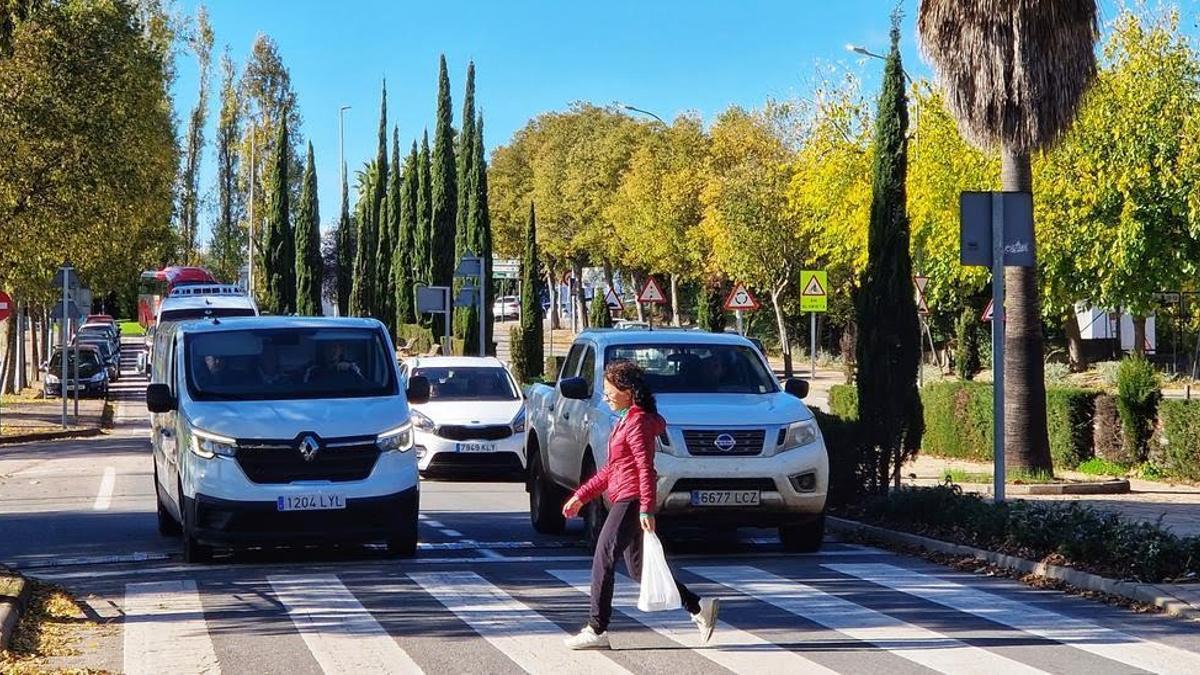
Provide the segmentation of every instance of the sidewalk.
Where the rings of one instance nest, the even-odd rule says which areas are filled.
[[[17,438],[37,434],[62,432],[62,405],[60,399],[53,398],[42,400],[24,400],[0,406],[0,442],[14,442]],[[101,429],[105,404],[105,399],[79,399],[79,418],[74,417],[75,405],[74,399],[68,399],[68,432],[82,432]]]
[[[1129,478],[1131,493],[1108,495],[1072,495],[1020,496],[1013,499],[1076,501],[1090,506],[1115,512],[1128,519],[1159,523],[1179,536],[1200,536],[1200,488]],[[919,485],[931,485],[941,483],[946,469],[959,469],[975,473],[992,473],[992,464],[924,456],[919,456],[904,466],[903,473],[908,484]],[[1060,477],[1080,480],[1093,479],[1097,477],[1070,471],[1056,471]],[[989,487],[983,494],[992,493]]]

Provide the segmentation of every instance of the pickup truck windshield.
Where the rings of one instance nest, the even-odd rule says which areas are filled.
[[[279,328],[222,331],[189,335],[186,347],[186,373],[189,390],[195,400],[277,400],[351,398],[388,396],[397,394],[393,362],[380,335],[376,330],[347,328]]]
[[[761,394],[776,393],[779,389],[775,380],[752,347],[734,345],[672,344],[655,344],[651,345],[623,345],[608,347],[606,354],[606,363],[621,360],[632,360],[646,371],[646,382],[654,393],[728,393]]]
[[[498,368],[472,367],[459,368],[443,367],[413,369],[413,375],[426,377],[430,383],[430,399],[441,401],[512,401],[518,399],[518,394],[505,370]]]

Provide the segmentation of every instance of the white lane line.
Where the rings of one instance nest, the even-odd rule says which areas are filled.
[[[944,579],[885,564],[826,564],[826,568],[991,621],[1137,668],[1156,673],[1190,675],[1200,672],[1200,654],[1149,641],[1087,621],[1074,618]]]
[[[696,627],[684,611],[645,613],[636,610],[638,586],[628,577],[617,574],[613,608],[670,640],[695,650],[697,654],[736,673],[831,673],[835,672],[799,654],[790,651],[755,635],[720,621],[709,643],[702,643]],[[577,569],[571,570],[547,570],[552,575],[584,594],[590,593],[590,571]]]
[[[504,559],[504,556],[496,551],[489,549],[479,549],[478,552],[483,558],[488,559],[497,560]]]
[[[581,675],[585,673],[628,673],[620,665],[596,651],[569,651],[562,642],[568,635],[558,626],[473,572],[443,572],[439,573],[409,573],[409,577],[486,640],[527,672],[537,673]]]
[[[279,602],[283,605],[313,656],[326,674],[393,673],[423,673],[421,669],[362,605],[335,575],[272,575],[267,577]]]
[[[461,538],[464,536],[459,530],[449,529],[444,528],[440,530],[443,535],[454,538]]]
[[[445,526],[439,521],[425,518],[422,515],[421,520],[427,525],[434,528],[441,528]]]
[[[862,606],[805,584],[793,581],[750,566],[690,566],[685,569],[729,588],[846,635],[860,641],[870,643],[895,655],[939,672],[972,675],[993,675],[997,673],[1023,673],[1029,675],[1046,672],[984,649],[973,647],[961,641]]]
[[[214,675],[221,672],[206,625],[196,583],[190,579],[163,582],[131,583],[125,585],[124,652],[124,672],[130,675],[163,675],[178,673]]]
[[[111,504],[112,496],[115,485],[116,471],[115,467],[110,466],[105,468],[101,481],[98,493],[93,506],[93,510],[103,511],[108,510]]]

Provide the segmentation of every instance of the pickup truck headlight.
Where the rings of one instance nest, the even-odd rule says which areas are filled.
[[[411,410],[410,412],[411,422],[412,426],[419,430],[429,432],[435,431],[436,426],[430,418],[417,410]]]
[[[803,447],[816,442],[819,437],[819,432],[815,420],[810,420],[794,423],[788,427],[784,442],[781,447],[781,450],[788,450]]]
[[[236,456],[237,440],[197,429],[192,429],[191,449],[194,454],[205,459],[211,459],[217,456],[231,457]]]
[[[413,447],[413,423],[407,423],[399,427],[382,433],[377,436],[376,444],[379,449],[384,452],[406,452]],[[414,412],[412,416],[419,414]]]
[[[525,432],[526,428],[526,411],[523,406],[519,412],[513,420],[511,424],[514,434],[520,434]]]

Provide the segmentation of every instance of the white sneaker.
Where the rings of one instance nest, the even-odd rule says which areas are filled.
[[[718,620],[720,602],[720,598],[705,598],[700,600],[700,611],[690,617],[696,625],[701,635],[702,642],[707,643],[710,639],[713,633]]]
[[[610,643],[609,638],[606,632],[597,634],[591,626],[587,624],[577,635],[567,638],[564,642],[568,649],[575,650],[606,649],[610,649]]]

